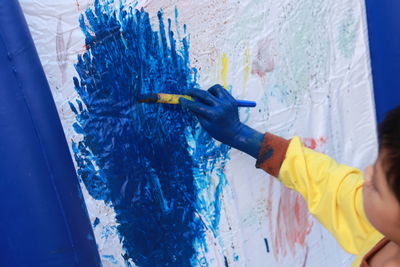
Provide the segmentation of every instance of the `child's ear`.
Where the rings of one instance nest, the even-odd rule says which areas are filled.
[[[367,166],[364,172],[364,177],[365,183],[369,183],[371,180],[372,175],[373,177],[373,165],[368,165],[370,166]]]

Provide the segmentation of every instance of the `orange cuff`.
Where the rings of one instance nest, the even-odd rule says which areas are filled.
[[[258,153],[258,158],[256,164],[256,168],[260,168],[262,169],[271,175],[277,177],[279,173],[280,168],[285,158],[286,152],[291,141],[269,133],[265,133],[263,141],[261,147]]]

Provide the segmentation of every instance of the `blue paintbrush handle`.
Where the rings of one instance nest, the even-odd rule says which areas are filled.
[[[256,102],[252,101],[244,100],[236,100],[236,102],[239,108],[240,107],[256,107]]]

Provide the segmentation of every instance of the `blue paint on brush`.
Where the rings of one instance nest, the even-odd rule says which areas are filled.
[[[229,149],[226,145],[217,145],[208,134],[201,129],[195,117],[181,109],[180,105],[145,105],[136,103],[139,94],[162,93],[183,94],[187,88],[199,87],[196,81],[197,70],[190,67],[189,56],[189,43],[186,37],[175,40],[170,21],[165,25],[162,12],[158,13],[159,29],[153,31],[147,11],[125,7],[122,3],[118,9],[106,3],[95,1],[93,9],[87,9],[80,19],[80,26],[85,36],[87,51],[79,55],[75,67],[79,77],[74,77],[74,85],[80,99],[70,105],[72,112],[76,113],[75,131],[83,136],[83,140],[72,145],[79,174],[90,195],[97,200],[102,200],[115,209],[118,230],[125,252],[123,256],[126,262],[133,260],[138,266],[190,266],[197,256],[196,250],[199,243],[204,249],[204,231],[209,229],[217,236],[223,187],[228,183],[223,173]],[[212,174],[218,177],[213,200],[199,196],[211,182]]]

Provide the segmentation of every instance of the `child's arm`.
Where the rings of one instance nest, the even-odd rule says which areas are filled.
[[[256,166],[275,176],[288,187],[300,192],[307,202],[309,210],[336,238],[345,250],[354,254],[360,253],[366,240],[373,233],[377,233],[368,222],[364,213],[362,199],[362,186],[363,182],[362,173],[357,169],[338,164],[328,156],[305,148],[297,136],[290,141],[270,134],[264,135],[241,123],[239,119],[236,101],[221,85],[215,85],[207,91],[199,90],[189,90],[188,94],[196,98],[196,103],[185,99],[180,100],[181,104],[196,114],[202,126],[217,140],[243,151],[257,159]]]
[[[333,159],[324,154],[316,152],[303,146],[299,138],[295,137],[290,141],[284,139],[274,135],[267,133],[262,144],[256,166],[277,177],[286,186],[300,193],[306,201],[310,212],[334,235],[336,239],[347,252],[354,254],[359,254],[363,249],[367,238],[376,231],[369,223],[364,212],[363,205],[362,191],[363,177],[360,170],[336,163]],[[267,154],[272,155],[267,158]]]

